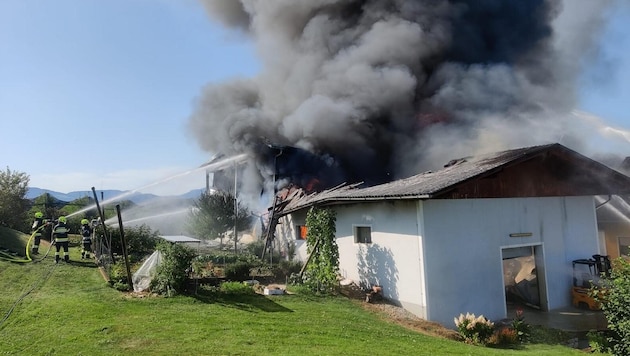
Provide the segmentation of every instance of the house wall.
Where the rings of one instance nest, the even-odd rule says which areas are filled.
[[[396,302],[415,314],[428,320],[439,322],[448,327],[454,327],[452,319],[462,313],[482,314],[491,319],[506,318],[506,311],[501,252],[503,248],[537,245],[537,251],[542,251],[544,267],[539,279],[546,294],[543,304],[552,310],[570,305],[570,290],[572,282],[572,260],[589,257],[597,251],[597,229],[593,197],[548,197],[539,198],[470,199],[384,202],[333,206],[337,213],[336,233],[340,254],[340,272],[345,277],[364,284],[381,284],[385,297]],[[276,238],[295,240],[295,225],[304,224],[306,212],[298,212],[281,218]],[[372,227],[372,244],[354,244],[353,229],[356,225]],[[303,261],[307,258],[305,241],[296,241],[297,257]],[[531,233],[530,237],[510,237],[510,233]]]
[[[467,199],[459,200],[430,200],[424,202],[424,242],[426,273],[427,305],[427,319],[443,323],[447,326],[453,326],[453,318],[462,313],[482,314],[491,319],[506,318],[501,253],[503,248],[540,244],[543,255],[544,275],[539,277],[539,282],[545,283],[540,287],[547,292],[545,304],[551,310],[570,305],[570,290],[572,283],[572,260],[591,256],[597,249],[597,231],[593,197],[549,197],[543,198]],[[514,233],[531,233],[531,237],[509,237]]]
[[[307,209],[281,217],[276,227],[276,234],[274,243],[276,248],[283,249],[286,245],[287,251],[289,245],[293,244],[295,248],[295,259],[303,261],[306,261],[307,255],[306,250],[307,248],[305,240],[297,240],[298,233],[296,229],[296,225],[305,225]]]
[[[363,286],[380,285],[384,296],[393,301],[397,301],[407,309],[424,318],[426,311],[424,289],[423,268],[419,233],[418,210],[418,201],[396,201],[394,202],[366,203],[362,204],[337,206],[333,207],[337,213],[336,230],[337,242],[340,253],[340,272],[343,277],[350,279]],[[277,231],[277,239],[295,238],[295,226],[304,224],[306,213],[298,212],[282,218]],[[354,243],[353,226],[370,226],[372,231],[372,244]],[[296,241],[297,258],[304,262],[307,258],[305,241]]]
[[[380,285],[384,296],[403,305],[407,309],[422,317],[426,317],[425,289],[420,236],[417,210],[418,202],[412,201],[394,201],[390,202],[340,206],[336,207],[337,215],[337,241],[340,252],[340,271],[343,276],[357,282],[362,286]],[[372,233],[372,244],[354,243],[353,226],[370,226]]]
[[[604,254],[608,255],[611,260],[613,260],[621,256],[619,248],[619,237],[630,237],[630,222],[626,223],[617,222],[613,223],[599,223],[600,234],[603,234],[604,240],[604,245],[600,247],[600,254]],[[589,254],[588,258],[592,257]]]

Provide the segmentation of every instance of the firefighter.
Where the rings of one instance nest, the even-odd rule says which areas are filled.
[[[54,227],[52,233],[56,247],[55,259],[55,263],[58,263],[60,260],[60,249],[63,248],[64,252],[64,261],[69,263],[69,254],[68,250],[69,246],[68,234],[69,230],[66,225],[67,220],[65,216],[60,216],[57,223]]]
[[[82,247],[81,254],[81,259],[87,259],[91,258],[90,254],[92,250],[92,234],[93,230],[88,219],[82,219],[81,222]]]
[[[35,212],[35,219],[32,226],[32,233],[34,233],[34,241],[31,253],[37,256],[41,237],[42,239],[42,231],[44,228],[45,222],[43,218],[43,212]]]

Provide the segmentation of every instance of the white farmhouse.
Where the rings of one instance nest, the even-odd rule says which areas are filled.
[[[553,310],[571,305],[572,260],[589,257],[599,252],[595,197],[610,194],[630,195],[630,178],[604,165],[558,144],[517,149],[451,161],[443,169],[372,187],[344,186],[309,195],[295,193],[288,196],[279,207],[276,241],[296,244],[297,256],[306,262],[305,221],[308,209],[314,206],[334,209],[336,213],[336,236],[340,254],[340,271],[343,276],[365,286],[380,285],[384,296],[425,319],[453,327],[453,318],[462,313],[482,314],[492,320],[507,317],[506,300],[514,295],[543,310]]]

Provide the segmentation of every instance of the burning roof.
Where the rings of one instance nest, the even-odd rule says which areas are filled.
[[[375,201],[397,199],[485,198],[494,197],[559,196],[622,194],[630,194],[630,178],[600,163],[558,144],[550,144],[503,151],[451,161],[444,168],[434,172],[430,171],[407,178],[376,186],[360,188],[360,184],[339,186],[316,194],[305,194],[293,193],[283,210],[284,214],[313,205],[323,205],[362,201]],[[510,173],[510,167],[517,167]],[[519,176],[520,180],[513,178]],[[501,187],[498,192],[497,186]]]

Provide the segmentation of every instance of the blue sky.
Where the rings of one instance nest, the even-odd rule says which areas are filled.
[[[251,76],[257,72],[258,65],[250,45],[241,37],[227,33],[209,21],[201,5],[192,0],[165,1],[145,0],[67,0],[51,1],[29,0],[3,0],[0,4],[0,140],[0,165],[30,174],[32,186],[62,191],[98,189],[136,189],[176,174],[189,171],[208,161],[212,154],[200,150],[185,128],[195,99],[205,84],[224,80],[236,76]],[[181,191],[206,185],[201,172],[190,176],[193,180],[178,179],[164,187],[163,191]]]
[[[603,118],[612,125],[630,130],[630,3],[621,0],[610,16],[603,33],[600,50],[596,55],[596,60],[589,66],[582,79],[580,91],[580,109],[591,112]],[[629,145],[627,154],[630,155],[630,147]]]
[[[77,190],[102,189],[140,190],[160,194],[177,194],[205,186],[203,171],[194,169],[211,158],[212,153],[202,151],[186,129],[188,118],[204,85],[223,81],[236,77],[251,77],[259,71],[259,64],[251,42],[211,22],[201,5],[195,0],[1,0],[0,6],[0,166],[30,174],[32,186],[66,192]],[[630,28],[630,6],[622,6],[612,14],[603,37],[602,47],[581,80],[579,109],[601,117],[606,124],[624,130],[630,130]],[[630,155],[630,142],[623,147],[627,151],[619,153]]]

